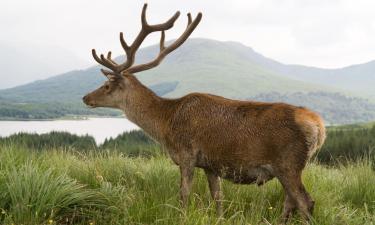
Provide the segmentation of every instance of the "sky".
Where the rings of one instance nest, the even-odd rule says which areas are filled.
[[[203,18],[200,24],[191,37],[200,37],[226,41],[237,41],[251,47],[256,51],[266,56],[287,64],[299,64],[327,68],[336,68],[370,61],[375,59],[375,0],[236,0],[226,1],[208,0],[202,1],[192,0],[188,1],[168,0],[148,0],[147,16],[150,23],[163,22],[179,9],[182,13],[174,28],[166,33],[167,39],[175,38],[182,32],[187,21],[186,13],[190,11],[194,16],[199,12],[203,12]],[[31,0],[0,0],[0,42],[53,46],[65,49],[86,61],[94,64],[90,51],[94,47],[101,52],[111,50],[116,55],[123,54],[118,37],[119,32],[123,31],[128,42],[135,37],[140,28],[140,13],[144,1],[132,0]],[[144,46],[157,43],[158,37],[154,35],[145,42]]]

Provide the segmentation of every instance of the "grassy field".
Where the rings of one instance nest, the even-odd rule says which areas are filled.
[[[10,145],[0,147],[0,224],[85,224],[89,225],[96,224],[270,224],[276,224],[281,213],[283,197],[283,190],[275,179],[260,187],[253,185],[235,185],[228,182],[223,182],[225,217],[218,220],[215,215],[214,205],[210,198],[204,173],[197,168],[188,211],[181,210],[178,199],[179,179],[178,168],[164,155],[148,158],[130,158],[117,153],[96,152],[86,153],[60,150],[34,151],[21,147]],[[307,166],[303,178],[308,190],[316,201],[313,224],[375,224],[375,172],[371,161],[363,159],[357,162],[330,168],[313,163]],[[300,224],[300,216],[295,216],[291,224]]]

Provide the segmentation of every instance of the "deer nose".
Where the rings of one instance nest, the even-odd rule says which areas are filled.
[[[88,96],[87,95],[82,98],[82,99],[84,103],[86,103],[88,99]]]

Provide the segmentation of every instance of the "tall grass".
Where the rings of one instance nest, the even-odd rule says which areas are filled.
[[[22,147],[8,146],[0,148],[0,224],[148,224],[258,224],[277,223],[282,210],[283,191],[279,182],[275,179],[260,187],[253,185],[237,185],[224,181],[223,183],[225,218],[218,219],[215,215],[215,208],[209,193],[204,173],[200,170],[196,170],[189,207],[186,211],[180,208],[178,199],[179,183],[179,169],[164,155],[147,158],[129,158],[119,153],[99,152],[82,152],[50,150],[46,151],[41,150],[35,151]],[[375,173],[371,161],[364,159],[357,162],[340,165],[334,168],[329,168],[315,163],[308,165],[303,176],[304,183],[316,202],[313,224],[375,224]],[[300,216],[293,217],[292,224],[300,224]]]

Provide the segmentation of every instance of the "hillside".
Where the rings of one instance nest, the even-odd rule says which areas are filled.
[[[283,93],[297,91],[323,91],[324,87],[290,79],[283,77],[271,72],[255,63],[243,57],[243,53],[241,49],[232,49],[232,45],[224,42],[202,39],[191,39],[176,51],[170,54],[163,62],[160,66],[152,70],[137,74],[137,77],[148,86],[157,85],[167,82],[177,82],[178,84],[174,90],[170,92],[167,96],[176,97],[195,91],[217,94],[232,98],[244,98],[272,90]],[[77,70],[62,74],[45,80],[41,80],[24,85],[9,89],[0,91],[0,97],[7,100],[26,102],[49,102],[58,100],[64,102],[79,101],[84,94],[92,90],[102,84],[105,79],[99,70],[98,65],[84,70]],[[154,45],[140,50],[137,56],[137,63],[149,61],[157,54],[158,46]],[[122,61],[122,57],[118,57],[115,61]]]
[[[329,87],[316,85],[287,78],[271,71],[246,57],[247,48],[240,48],[235,46],[230,42],[222,42],[204,39],[192,39],[186,43],[179,49],[171,54],[159,67],[153,70],[146,71],[138,75],[141,81],[149,85],[174,80],[179,82],[176,90],[168,94],[169,97],[176,97],[184,95],[193,91],[200,92],[204,92],[221,95],[231,98],[243,99],[250,96],[265,92],[274,91],[282,93],[288,93],[296,91],[323,91]],[[139,54],[140,61],[147,61],[151,59],[157,54],[158,46],[153,46],[145,49]]]
[[[262,95],[272,92],[284,98],[273,97],[271,101],[286,101],[285,96],[290,96],[294,93],[300,93],[298,104],[308,106],[321,113],[329,123],[349,123],[365,121],[375,119],[375,105],[361,98],[348,96],[348,89],[340,87],[335,88],[327,85],[331,82],[317,82],[310,78],[313,74],[312,70],[298,77],[292,73],[285,75],[287,71],[299,66],[284,65],[257,53],[250,48],[234,42],[222,42],[205,39],[191,39],[178,49],[167,57],[160,66],[152,70],[137,74],[138,78],[145,84],[153,89],[157,94],[167,97],[179,97],[191,92],[204,92],[221,95],[229,98],[263,100]],[[4,103],[0,109],[0,117],[4,117],[4,110],[8,116],[19,108],[20,103],[32,105],[39,104],[75,104],[74,112],[81,110],[79,114],[86,114],[87,110],[82,110],[84,106],[81,101],[82,96],[101,85],[106,78],[100,74],[98,65],[84,70],[77,70],[46,79],[13,88],[0,91],[0,103]],[[137,56],[137,63],[146,62],[153,58],[158,53],[158,46],[154,45],[140,50]],[[347,106],[341,110],[338,105]],[[325,97],[320,99],[322,92]],[[350,112],[356,112],[353,117]],[[314,103],[311,105],[312,95]],[[123,57],[118,57],[118,62]],[[32,116],[32,111],[27,114]],[[60,116],[56,114],[53,118]],[[347,110],[346,115],[343,110]]]
[[[252,61],[274,73],[281,75],[284,77],[318,85],[326,85],[337,89],[350,91],[359,94],[373,98],[375,97],[375,89],[373,88],[375,85],[375,60],[361,64],[353,65],[341,68],[333,69],[327,69],[298,65],[292,65],[284,64],[263,56],[252,49],[239,43],[234,42],[230,42],[233,48],[242,49],[244,57],[248,60]]]

